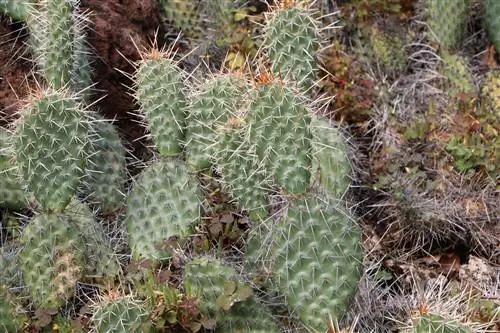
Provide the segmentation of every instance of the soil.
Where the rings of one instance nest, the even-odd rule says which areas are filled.
[[[27,32],[21,23],[12,23],[9,19],[1,18],[0,21],[0,125],[5,125],[10,122],[15,118],[15,114],[21,105],[29,90],[29,86],[33,83],[33,79],[30,73],[32,69],[32,63],[27,57],[25,43]]]

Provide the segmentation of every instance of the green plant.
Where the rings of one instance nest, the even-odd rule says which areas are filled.
[[[161,155],[168,156],[175,155],[181,152],[181,142],[184,138],[184,133],[186,112],[186,108],[184,80],[182,73],[171,59],[167,58],[165,53],[153,48],[148,54],[144,54],[142,61],[139,62],[137,70],[134,77],[135,87],[135,96],[141,107],[141,112],[144,116],[148,128],[155,143],[156,147]]]
[[[91,320],[93,328],[98,332],[113,333],[121,333],[125,332],[138,333],[152,332],[152,324],[149,318],[149,314],[141,302],[131,297],[122,296],[114,298],[102,300],[99,304],[94,305],[94,311]]]
[[[483,14],[483,21],[490,40],[493,44],[498,54],[500,51],[500,2],[493,0],[482,0]]]
[[[120,138],[113,125],[95,115],[96,120],[92,123],[90,135],[92,144],[89,148],[89,158],[86,165],[86,173],[81,182],[83,183],[83,192],[91,202],[96,203],[102,213],[110,213],[118,209],[123,205],[125,197],[126,166],[125,151]]]
[[[8,16],[15,20],[25,21],[29,11],[30,11],[34,1],[32,0],[0,0],[0,13]]]
[[[13,209],[21,209],[27,207],[27,195],[23,188],[19,178],[18,169],[12,160],[13,158],[13,153],[11,147],[11,142],[12,134],[0,128],[0,206],[7,207]]]
[[[311,144],[310,117],[305,102],[288,87],[275,80],[259,85],[251,94],[246,120],[249,130],[249,139],[251,144],[268,175],[272,175],[277,184],[287,192],[296,194],[306,192],[311,176],[310,168],[311,162]]]
[[[202,200],[200,196],[197,182],[185,169],[184,165],[179,160],[168,158],[162,158],[144,170],[139,179],[135,184],[128,198],[125,221],[129,237],[129,241],[133,258],[142,258],[154,260],[165,259],[171,256],[171,246],[169,242],[170,238],[175,236],[181,244],[189,234],[193,225],[199,221]]]
[[[455,49],[461,41],[465,34],[466,30],[469,11],[469,0],[428,0],[426,3],[428,16],[427,21],[430,31],[433,36],[442,47],[446,49]]]
[[[441,71],[445,78],[447,79],[449,87],[448,91],[453,94],[474,94],[476,91],[472,77],[472,76],[467,66],[466,60],[462,57],[457,55],[450,54],[445,51],[441,53],[443,62],[442,66]]]
[[[80,179],[84,174],[84,170],[87,158],[87,146],[89,142],[89,122],[81,104],[76,98],[67,91],[48,88],[37,92],[29,103],[21,110],[12,139],[15,161],[19,168],[22,178],[28,189],[45,210],[62,210],[68,204],[75,193]]]
[[[326,329],[332,319],[338,319],[346,312],[355,292],[362,273],[363,251],[361,245],[361,232],[353,223],[349,214],[326,199],[310,195],[308,198],[292,200],[277,225],[273,226],[267,239],[263,239],[257,234],[253,235],[261,244],[250,249],[248,260],[256,260],[266,267],[279,292],[285,296],[286,303],[305,325],[311,329],[320,331]]]
[[[301,8],[298,6],[285,6],[282,8],[278,8],[270,14],[271,16],[267,21],[265,41],[266,48],[273,73],[277,76],[289,79],[301,89],[307,91],[312,87],[315,80],[317,72],[316,53],[319,47],[316,28],[319,24],[314,20],[314,15],[310,9]]]
[[[469,333],[471,332],[468,328],[463,327],[453,320],[447,319],[438,315],[426,314],[419,317],[415,326],[413,330],[414,333]]]
[[[74,295],[77,281],[83,276],[85,257],[85,240],[74,223],[68,215],[57,213],[43,213],[36,216],[24,230],[21,240],[24,247],[20,254],[20,265],[25,285],[29,286],[28,292],[36,307],[41,310],[56,310],[66,301]]]
[[[187,119],[186,150],[186,162],[196,170],[201,170],[206,169],[213,164],[219,138],[217,129],[224,124],[230,118],[235,117],[239,109],[242,105],[246,87],[244,79],[235,74],[222,74],[206,80],[190,95],[189,108],[189,115]]]

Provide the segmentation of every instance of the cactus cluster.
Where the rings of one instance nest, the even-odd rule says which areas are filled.
[[[202,173],[215,178],[221,190],[227,192],[241,215],[249,215],[252,230],[267,226],[271,227],[272,286],[285,300],[283,306],[309,329],[327,329],[332,318],[338,319],[347,311],[362,270],[361,234],[346,207],[344,195],[349,186],[351,169],[348,157],[348,147],[340,130],[314,114],[317,110],[306,94],[312,90],[317,73],[318,27],[311,10],[292,5],[283,6],[270,16],[266,36],[268,46],[262,59],[271,65],[260,66],[260,74],[252,85],[248,73],[221,72],[190,86],[190,78],[173,59],[172,54],[154,48],[137,61],[132,88],[156,156],[132,182],[127,194],[125,150],[114,127],[94,113],[87,93],[92,83],[84,26],[76,4],[70,1],[42,0],[31,7],[25,18],[31,33],[30,45],[43,81],[22,109],[11,134],[1,141],[1,180],[20,187],[9,191],[9,196],[22,195],[21,201],[34,216],[23,221],[19,242],[22,246],[17,263],[29,300],[37,310],[54,313],[75,296],[79,282],[99,280],[111,285],[123,271],[101,219],[113,216],[123,220],[132,262],[149,263],[155,268],[178,260],[181,252],[191,245],[188,238],[200,230],[201,217],[212,213],[197,176]],[[197,310],[203,317],[215,319],[220,332],[279,332],[279,326],[245,276],[257,274],[251,271],[241,275],[234,266],[226,266],[218,259],[208,260],[204,257],[193,259],[183,266],[183,290],[197,299]],[[158,320],[161,305],[139,298],[113,295],[94,303],[91,320],[92,329],[99,332],[148,332],[165,323]],[[0,302],[0,319],[7,312],[14,312],[11,292],[2,283],[0,291],[7,301]],[[169,6],[182,6],[191,16],[192,4],[170,1]],[[273,217],[277,200],[289,208]],[[2,198],[2,205],[10,205],[14,198]],[[307,306],[299,307],[300,299],[307,300]],[[265,242],[254,234],[253,241]],[[260,245],[256,252],[267,250]],[[248,311],[260,316],[248,316]]]

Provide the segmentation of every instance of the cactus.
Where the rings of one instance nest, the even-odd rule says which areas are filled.
[[[442,68],[442,73],[448,81],[451,89],[449,89],[451,93],[458,94],[463,94],[474,93],[475,91],[474,83],[466,62],[464,58],[457,55],[453,55],[446,52],[442,52],[443,65]]]
[[[0,14],[6,15],[10,17],[15,20],[26,21],[29,12],[33,5],[33,0],[0,0]]]
[[[493,44],[497,52],[497,54],[500,53],[500,3],[495,0],[482,0],[483,12],[483,18],[484,24],[490,40]]]
[[[0,285],[0,331],[5,332],[21,332],[23,325],[27,320],[27,316],[22,313],[22,307],[16,302],[15,298],[4,286]]]
[[[120,297],[115,299],[105,300],[96,305],[91,319],[92,325],[96,332],[115,333],[121,333],[125,332],[136,333],[143,333],[152,332],[152,324],[149,318],[149,313],[141,303],[132,297]]]
[[[198,23],[199,23],[198,11],[197,8],[199,4],[199,0],[193,0],[189,1],[183,0],[161,0],[161,4],[167,20],[173,24],[175,28],[179,29],[188,37],[196,37],[199,33]]]
[[[27,205],[27,195],[23,189],[22,185],[19,180],[18,169],[16,165],[12,162],[13,154],[11,147],[11,134],[4,130],[0,129],[0,206],[7,207],[13,209],[24,209]]]
[[[493,113],[499,114],[500,110],[500,72],[496,71],[491,71],[486,77],[482,85],[481,92],[482,98]]]
[[[388,73],[398,74],[405,68],[407,60],[407,56],[405,52],[403,40],[400,35],[396,33],[386,32],[373,26],[370,37],[370,41],[374,54],[377,59]]]
[[[285,296],[287,304],[306,326],[314,330],[323,331],[331,319],[339,319],[346,311],[355,293],[362,271],[362,263],[363,253],[361,245],[361,232],[352,222],[348,214],[320,199],[312,196],[304,199],[295,199],[287,209],[282,219],[272,232],[272,241],[268,244],[264,241],[258,256],[253,252],[251,259],[259,258],[265,263],[269,262],[271,275],[279,291]]]
[[[187,132],[186,137],[187,163],[195,169],[200,170],[210,167],[214,163],[215,147],[218,140],[216,129],[227,121],[228,118],[235,116],[243,101],[244,89],[244,81],[236,75],[231,74],[216,76],[204,82],[192,95],[190,99]]]
[[[238,118],[234,118],[229,120],[227,124],[219,129],[220,133],[217,146],[217,164],[220,170],[222,182],[229,190],[235,200],[243,210],[248,210],[251,221],[259,221],[264,219],[268,216],[269,196],[269,191],[270,185],[255,153],[251,149],[249,143],[245,140],[244,136],[246,129]]]
[[[102,227],[96,220],[88,206],[74,199],[67,208],[64,213],[68,221],[71,221],[78,230],[80,235],[85,239],[85,261],[84,270],[86,275],[111,278],[117,275],[121,269],[116,256]]]
[[[92,77],[91,48],[87,43],[86,39],[87,35],[85,30],[87,29],[86,23],[87,19],[84,14],[78,14],[73,27],[73,49],[72,58],[73,56],[72,66],[70,72],[70,80],[71,88],[78,94],[82,96],[85,101],[89,96],[90,89],[93,85]]]
[[[414,333],[470,333],[472,332],[468,329],[459,325],[456,321],[447,319],[437,315],[426,314],[419,317],[417,322],[413,330]]]
[[[183,75],[171,59],[165,58],[165,54],[157,50],[153,49],[149,54],[143,56],[143,60],[138,64],[138,68],[134,76],[135,84],[135,96],[141,107],[141,111],[145,118],[147,125],[158,150],[161,155],[168,156],[175,155],[181,152],[181,142],[184,137],[184,132],[186,112],[186,100],[185,102]]]
[[[30,287],[28,291],[38,309],[58,309],[63,303],[74,295],[76,283],[83,275],[83,269],[85,257],[85,241],[74,224],[66,215],[55,213],[44,213],[36,216],[24,230],[21,240],[24,247],[20,254],[20,264],[25,285]]]
[[[78,16],[73,12],[74,10],[72,3],[66,0],[43,0],[39,2],[37,10],[30,14],[31,18],[27,21],[36,40],[33,46],[36,59],[43,76],[52,87],[59,89],[69,84],[73,63],[73,51],[74,43],[73,28]]]
[[[92,123],[91,136],[93,136],[90,156],[86,168],[86,174],[83,182],[85,187],[83,191],[90,199],[90,201],[97,204],[101,212],[106,213],[110,213],[121,207],[125,198],[126,163],[125,156],[125,151],[120,138],[113,125],[100,119]]]
[[[265,34],[267,52],[270,60],[273,73],[277,76],[289,79],[291,81],[304,91],[309,90],[315,81],[317,70],[316,56],[319,46],[316,29],[317,23],[314,19],[312,13],[307,9],[303,9],[298,6],[285,7],[272,12],[272,17],[268,19]]]
[[[229,312],[225,312],[223,316],[219,320],[217,330],[218,333],[276,333],[280,332],[278,327],[267,308],[262,304],[257,301],[254,296],[242,302],[235,303],[231,308]]]
[[[327,194],[333,199],[341,199],[349,187],[351,181],[349,176],[352,172],[348,154],[347,146],[339,129],[332,127],[327,120],[316,116],[312,118],[311,126],[311,130],[313,137],[312,143],[313,155],[313,169],[316,174],[316,182],[319,184],[320,190]]]
[[[428,25],[432,34],[445,49],[455,49],[461,41],[465,34],[467,26],[467,22],[469,11],[469,0],[428,0],[427,3]]]
[[[307,189],[311,175],[310,169],[311,165],[311,146],[310,117],[303,101],[288,88],[277,82],[272,81],[261,85],[252,93],[247,118],[250,134],[250,143],[255,147],[256,153],[269,175],[273,175],[277,184],[286,191],[293,194],[304,193]]]
[[[45,210],[61,210],[68,204],[75,193],[79,181],[83,174],[87,157],[86,148],[88,141],[88,120],[75,98],[65,91],[56,91],[50,88],[45,91],[40,91],[21,111],[21,118],[17,121],[13,141],[15,159],[28,190],[33,193],[36,199]]]
[[[224,290],[230,285],[234,284],[234,288],[238,289],[239,287],[246,288],[237,278],[237,274],[234,268],[225,265],[216,259],[211,259],[203,257],[199,257],[192,260],[185,265],[183,278],[185,289],[200,300],[199,305],[200,312],[203,316],[210,317],[216,317],[222,312],[221,305],[221,296],[224,296]]]
[[[125,220],[129,237],[129,243],[132,250],[132,256],[136,258],[144,258],[154,260],[169,257],[171,254],[166,243],[170,238],[176,236],[181,243],[189,235],[192,225],[200,219],[200,204],[202,200],[199,191],[197,182],[185,171],[185,167],[178,160],[165,158],[158,161],[147,168],[142,174],[129,195]]]

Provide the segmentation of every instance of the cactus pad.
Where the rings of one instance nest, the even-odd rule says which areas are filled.
[[[271,82],[260,86],[253,92],[250,103],[247,123],[250,131],[250,142],[254,147],[259,158],[269,175],[273,175],[277,184],[287,192],[296,194],[306,192],[311,176],[310,168],[311,164],[311,146],[310,117],[304,103],[288,88],[277,82]]]
[[[140,302],[130,297],[124,297],[106,301],[95,307],[94,312],[91,319],[92,325],[96,332],[117,333],[129,332],[132,333],[146,333],[152,331],[152,324],[150,320],[148,311],[144,308]]]
[[[168,239],[175,236],[181,242],[189,235],[191,228],[200,218],[200,205],[202,200],[199,194],[197,182],[185,171],[186,167],[179,161],[174,159],[161,159],[150,166],[143,172],[129,195],[125,221],[127,226],[132,254],[134,258],[159,259],[168,257],[172,254],[164,246]]]
[[[461,41],[465,34],[466,30],[469,11],[469,0],[428,0],[427,2],[428,25],[431,33],[445,49],[455,49]]]
[[[184,136],[185,118],[185,102],[183,77],[180,71],[172,60],[165,58],[163,53],[153,49],[139,64],[138,68],[135,75],[135,96],[141,107],[141,111],[145,118],[149,130],[158,150],[161,155],[168,156],[175,155],[181,152],[181,142]]]
[[[16,130],[13,138],[15,158],[28,189],[45,210],[61,210],[68,204],[75,193],[80,179],[83,175],[87,157],[86,148],[88,141],[88,121],[78,102],[67,93],[60,91],[53,91],[49,89],[38,96],[21,111],[21,117],[17,122]]]

